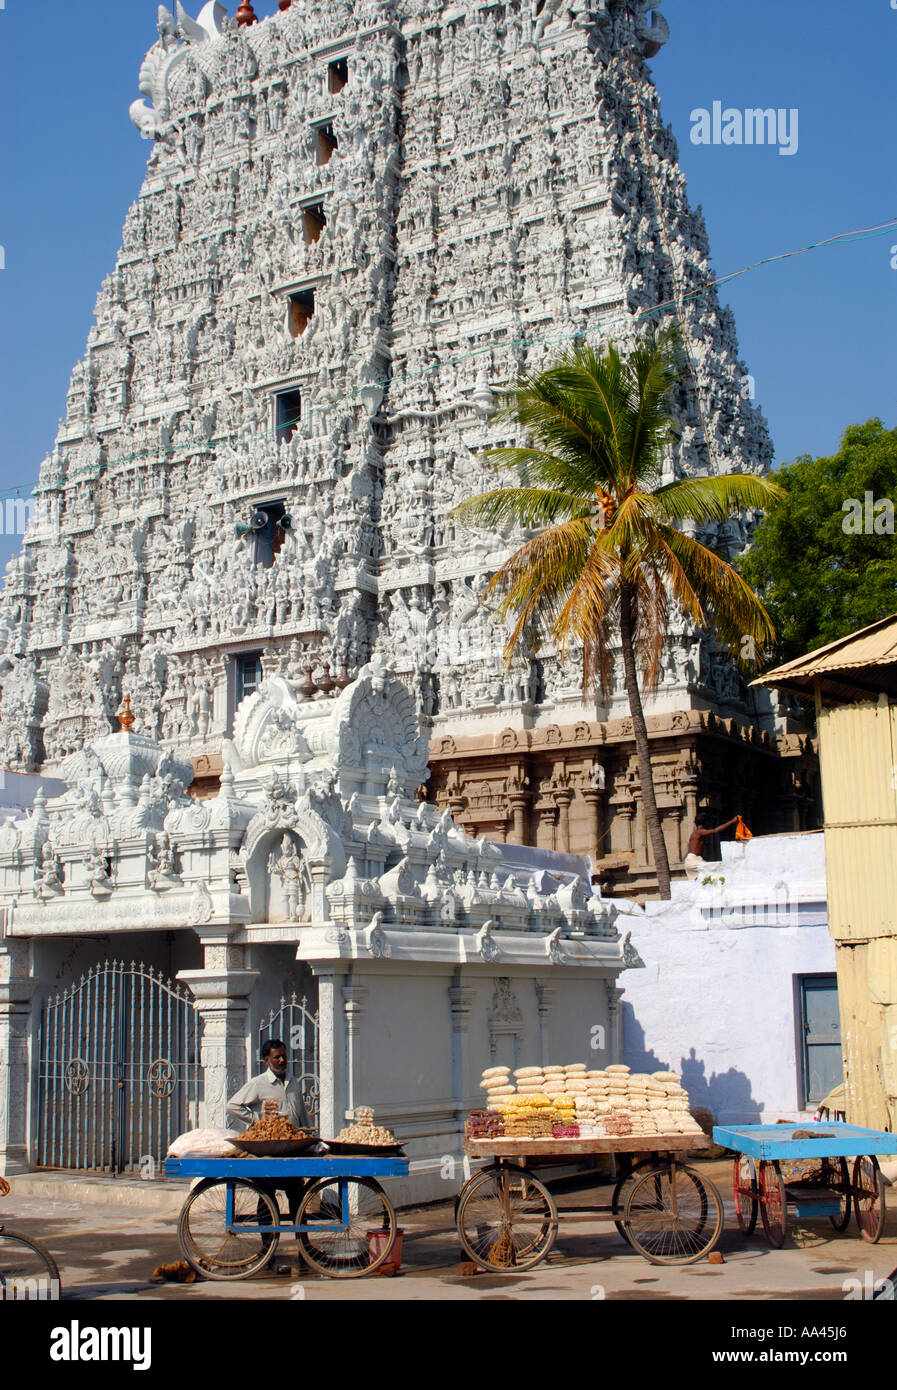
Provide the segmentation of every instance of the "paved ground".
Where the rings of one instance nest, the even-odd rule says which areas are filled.
[[[461,1276],[460,1251],[449,1204],[401,1213],[401,1224],[406,1234],[402,1273],[398,1277],[343,1281],[321,1279],[296,1264],[292,1242],[284,1236],[271,1271],[239,1283],[204,1281],[189,1285],[151,1283],[152,1270],[159,1264],[180,1259],[174,1226],[187,1184],[102,1182],[80,1179],[29,1177],[13,1181],[13,1194],[2,1203],[2,1218],[8,1226],[36,1236],[51,1250],[60,1265],[64,1300],[179,1300],[288,1299],[369,1301],[566,1299],[571,1300],[845,1300],[847,1279],[868,1287],[897,1268],[897,1188],[888,1188],[890,1208],[885,1236],[875,1247],[859,1239],[854,1221],[843,1236],[833,1233],[826,1219],[792,1227],[784,1250],[770,1250],[761,1230],[748,1240],[738,1231],[731,1202],[730,1163],[708,1162],[699,1165],[717,1184],[726,1202],[726,1226],[718,1246],[726,1262],[678,1267],[653,1266],[634,1254],[612,1226],[595,1223],[561,1225],[556,1245],[548,1261],[526,1274]],[[558,1196],[559,1208],[588,1202],[591,1194],[567,1193]],[[608,1201],[610,1188],[597,1189],[595,1200]]]

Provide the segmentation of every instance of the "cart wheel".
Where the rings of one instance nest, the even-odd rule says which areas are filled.
[[[257,1228],[266,1225],[276,1226],[280,1224],[279,1212],[269,1193],[248,1180],[208,1178],[199,1183],[188,1196],[179,1216],[177,1232],[182,1254],[192,1268],[205,1277],[214,1280],[233,1280],[248,1277],[265,1267],[273,1255],[278,1243],[278,1233],[260,1233]],[[233,1187],[233,1222],[231,1230],[227,1229],[226,1208],[228,1183]],[[245,1224],[246,1230],[237,1229]]]
[[[835,1231],[840,1232],[844,1231],[849,1224],[851,1213],[851,1190],[849,1170],[846,1158],[842,1157],[835,1157],[826,1159],[826,1166],[829,1170],[829,1185],[832,1191],[838,1194],[840,1201],[840,1211],[838,1216],[829,1216],[829,1220]]]
[[[380,1184],[369,1178],[320,1178],[310,1186],[302,1201],[296,1224],[310,1228],[297,1234],[299,1248],[306,1263],[320,1273],[335,1278],[357,1278],[371,1273],[387,1262],[395,1244],[397,1226],[394,1208]]]
[[[760,1211],[763,1227],[770,1245],[780,1249],[784,1243],[787,1225],[787,1209],[785,1189],[778,1161],[764,1161],[760,1163],[758,1177],[760,1196]]]
[[[686,1264],[694,1262],[712,1249],[718,1239],[723,1223],[723,1204],[715,1185],[695,1170],[685,1166],[672,1165],[654,1168],[638,1180],[629,1198],[624,1218],[631,1246],[654,1264]]]
[[[739,1154],[734,1161],[733,1188],[735,1211],[739,1228],[745,1236],[750,1236],[754,1232],[758,1214],[758,1201],[756,1195],[756,1173],[754,1161],[748,1155]]]
[[[558,1223],[556,1206],[551,1195],[541,1182],[529,1172],[500,1166],[483,1171],[468,1183],[459,1202],[457,1228],[462,1247],[467,1256],[482,1269],[491,1272],[530,1269],[546,1257],[554,1242]]]
[[[856,1157],[853,1173],[853,1197],[856,1220],[863,1238],[872,1243],[877,1243],[883,1232],[886,1216],[884,1181],[875,1155]]]
[[[615,1219],[614,1223],[619,1234],[629,1243],[629,1237],[625,1223],[625,1210],[632,1190],[639,1175],[656,1167],[656,1159],[644,1159],[635,1164],[617,1181],[612,1198],[612,1211],[615,1217],[619,1212],[620,1220]]]

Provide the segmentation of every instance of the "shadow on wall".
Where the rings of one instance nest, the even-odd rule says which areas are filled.
[[[688,1057],[682,1057],[677,1064],[646,1049],[644,1031],[636,1018],[632,1004],[623,1003],[623,1061],[635,1071],[651,1073],[660,1070],[679,1071],[692,1108],[704,1107],[710,1110],[716,1122],[746,1124],[762,1122],[762,1107],[753,1096],[750,1079],[742,1072],[732,1066],[724,1073],[706,1076],[706,1064],[697,1056],[695,1047],[690,1049]]]

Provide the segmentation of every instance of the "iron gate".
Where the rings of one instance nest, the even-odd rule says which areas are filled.
[[[173,1138],[198,1124],[202,1084],[200,1057],[201,1023],[189,991],[145,965],[113,961],[91,968],[77,982],[42,1006],[39,1043],[37,1166],[47,1168],[102,1169],[113,1173],[139,1169],[144,1172],[161,1162]]]
[[[272,1010],[259,1027],[259,1056],[262,1043],[267,1040],[277,1038],[285,1042],[288,1052],[288,1069],[300,1083],[304,1102],[310,1121],[316,1125],[319,1117],[320,1080],[319,1075],[319,1015],[309,1007],[306,995],[299,999],[294,991],[290,999],[282,997],[280,1006]]]

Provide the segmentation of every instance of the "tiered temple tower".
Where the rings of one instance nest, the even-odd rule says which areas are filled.
[[[443,4],[436,0],[293,1],[259,22],[246,2],[234,16],[213,0],[194,18],[159,7],[159,38],[145,58],[131,118],[153,145],[143,190],[128,214],[117,264],[102,286],[85,356],[75,368],[56,444],[40,469],[36,515],[11,566],[0,606],[0,745],[8,767],[57,771],[66,756],[112,731],[123,695],[130,695],[139,729],[194,760],[198,789],[213,791],[238,702],[274,672],[290,677],[308,697],[342,688],[374,651],[390,662],[413,691],[431,736],[432,794],[474,832],[595,853],[608,877],[648,884],[651,876],[622,682],[607,706],[583,697],[579,664],[544,651],[503,670],[503,633],[478,598],[514,539],[460,530],[449,515],[456,503],[491,484],[481,451],[511,438],[489,419],[496,391],[582,333],[627,344],[648,320],[679,319],[691,367],[680,389],[668,476],[768,468],[772,452],[763,418],[751,403],[731,317],[712,291],[705,224],[692,210],[646,63],[669,35],[664,19],[644,0],[601,0],[592,8],[552,0]],[[671,633],[661,688],[648,711],[673,862],[681,855],[684,823],[699,804],[722,810],[784,805],[782,829],[808,824],[814,811],[807,743],[755,709],[743,681],[712,638],[679,625]],[[733,553],[749,538],[750,517],[724,537]]]

